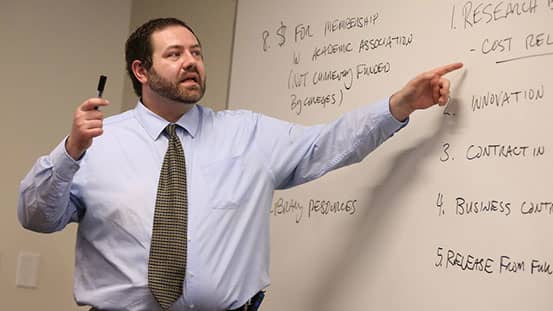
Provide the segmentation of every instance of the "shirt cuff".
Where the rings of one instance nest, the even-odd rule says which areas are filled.
[[[381,100],[371,105],[369,105],[373,111],[377,115],[381,116],[382,120],[381,126],[388,131],[392,132],[396,132],[400,130],[408,124],[410,118],[408,118],[403,122],[396,119],[392,114],[390,110],[390,104],[389,106],[390,97]]]
[[[67,138],[67,136],[50,154],[49,156],[51,160],[55,174],[63,180],[68,181],[72,180],[75,173],[79,170],[82,159],[84,157],[84,153],[79,160],[74,160],[67,152],[65,145]]]
[[[385,99],[387,110],[388,115],[394,120],[395,120],[400,127],[398,130],[404,127],[409,123],[410,117],[408,117],[403,121],[397,120],[392,114],[390,108],[390,102],[391,96]]]

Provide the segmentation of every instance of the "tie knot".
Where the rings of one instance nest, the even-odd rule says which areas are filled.
[[[171,138],[176,136],[176,124],[169,124],[165,129],[165,131],[168,135]]]

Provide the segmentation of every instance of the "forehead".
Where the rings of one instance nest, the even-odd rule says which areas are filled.
[[[192,32],[185,27],[178,25],[172,25],[174,26],[169,26],[161,30],[155,31],[151,36],[152,47],[154,53],[162,51],[167,48],[173,46],[181,46],[185,47],[198,46],[199,42]]]

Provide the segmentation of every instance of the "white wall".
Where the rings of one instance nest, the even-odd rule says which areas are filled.
[[[275,194],[271,211],[271,286],[262,310],[310,311],[358,310],[411,311],[520,310],[553,311],[553,251],[550,240],[553,235],[552,186],[553,164],[551,116],[553,112],[553,1],[477,1],[344,0],[239,0],[236,21],[236,32],[229,104],[231,108],[252,109],[275,117],[305,124],[315,124],[332,120],[344,113],[392,94],[418,73],[451,62],[462,61],[466,67],[447,76],[452,82],[452,100],[446,108],[436,107],[413,114],[408,125],[360,163],[338,170],[307,184]],[[342,135],[338,135],[334,146],[340,146]]]

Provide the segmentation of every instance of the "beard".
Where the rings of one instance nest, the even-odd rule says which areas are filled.
[[[176,101],[188,104],[195,104],[202,98],[205,92],[205,80],[196,72],[199,78],[198,84],[193,86],[187,86],[181,85],[182,80],[180,78],[177,82],[173,82],[160,76],[153,67],[149,71],[149,87],[160,96]]]

